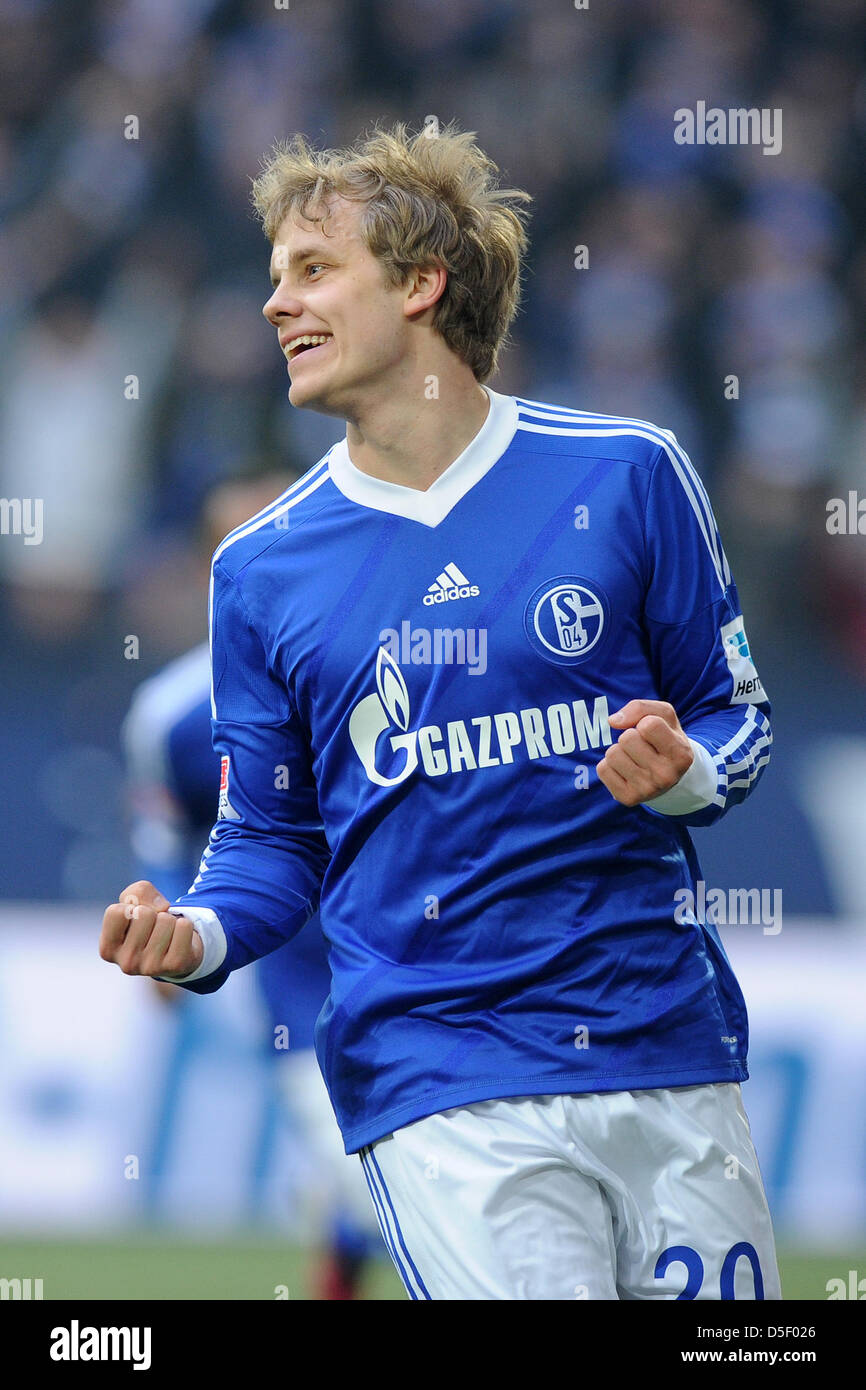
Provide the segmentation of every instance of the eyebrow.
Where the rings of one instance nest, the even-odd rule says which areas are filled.
[[[313,256],[333,256],[333,248],[319,242],[314,242],[299,247],[290,253],[288,260],[288,266],[281,266],[280,270],[288,268],[290,269]],[[275,272],[271,263],[270,272],[270,282],[275,287],[279,280],[279,274]]]

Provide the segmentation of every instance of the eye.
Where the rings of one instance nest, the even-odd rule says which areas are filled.
[[[308,263],[304,270],[306,274],[317,269],[323,269],[324,265],[321,263]]]

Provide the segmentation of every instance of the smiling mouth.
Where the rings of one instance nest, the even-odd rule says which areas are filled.
[[[288,362],[292,363],[303,354],[317,351],[320,347],[328,345],[333,339],[333,334],[320,334],[316,335],[306,335],[285,345],[284,353]]]

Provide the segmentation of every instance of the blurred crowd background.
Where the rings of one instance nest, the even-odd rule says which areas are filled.
[[[826,501],[866,487],[866,8],[861,0],[619,0],[586,8],[515,0],[292,0],[289,8],[252,0],[0,0],[0,497],[44,499],[44,542],[0,536],[0,774],[4,812],[2,896],[25,900],[110,900],[129,879],[118,730],[136,684],[205,635],[204,573],[199,519],[206,493],[222,479],[276,470],[291,481],[343,433],[337,422],[289,407],[284,361],[259,311],[267,293],[268,248],[249,204],[249,182],[274,139],[299,131],[328,146],[350,142],[374,120],[457,120],[534,199],[524,305],[494,388],[590,410],[645,417],[675,430],[709,485],[739,588],[756,661],[776,707],[777,754],[757,799],[706,845],[720,876],[734,855],[733,881],[785,887],[787,912],[866,913],[855,845],[864,848],[862,708],[866,678],[866,537],[828,535]],[[702,100],[709,106],[782,109],[782,151],[674,143],[674,111]],[[576,247],[588,248],[588,267],[576,269]]]

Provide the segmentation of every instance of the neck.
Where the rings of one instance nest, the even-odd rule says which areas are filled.
[[[466,448],[482,427],[489,413],[490,403],[487,393],[467,368],[460,364],[460,370],[452,374],[421,379],[410,389],[407,383],[377,403],[374,409],[366,409],[347,421],[347,441],[351,463],[361,471],[381,480],[425,492]]]

